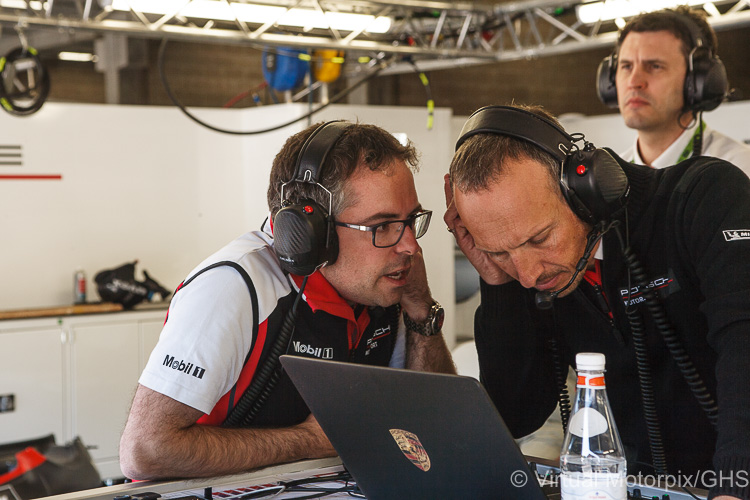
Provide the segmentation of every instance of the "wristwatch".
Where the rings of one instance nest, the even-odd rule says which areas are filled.
[[[415,322],[407,315],[406,311],[403,312],[403,317],[406,328],[419,334],[425,336],[432,336],[440,333],[445,319],[445,313],[443,308],[438,302],[433,300],[432,304],[427,317],[423,322],[419,323]]]

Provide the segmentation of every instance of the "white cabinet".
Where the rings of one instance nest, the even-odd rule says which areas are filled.
[[[70,326],[71,348],[70,382],[72,405],[71,436],[80,436],[84,444],[91,447],[90,454],[100,469],[100,473],[108,476],[119,471],[112,468],[117,462],[119,431],[124,425],[135,385],[139,375],[138,350],[138,323],[131,321],[118,321],[102,319],[91,323],[78,321]]]
[[[0,443],[32,438],[54,433],[58,443],[68,442],[77,436],[88,446],[93,460],[103,478],[121,476],[118,455],[119,438],[125,423],[138,378],[159,336],[166,310],[157,310],[85,315],[41,320],[20,320],[0,321],[0,395],[14,394],[16,410],[0,414]]]
[[[66,388],[63,365],[63,329],[56,319],[0,322],[0,397],[5,400],[4,411],[0,413],[0,443],[12,442],[39,437],[54,433],[57,440],[63,439],[65,421],[65,394]]]

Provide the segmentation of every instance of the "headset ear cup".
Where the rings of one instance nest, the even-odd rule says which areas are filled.
[[[728,81],[725,68],[722,61],[717,57],[713,56],[709,50],[699,46],[691,53],[692,65],[693,70],[688,72],[686,76],[684,92],[685,107],[696,112],[701,111],[710,111],[718,107],[728,92]]]
[[[710,111],[716,108],[729,94],[729,84],[726,69],[722,61],[717,57],[713,57],[711,66],[707,72],[705,80],[702,87],[703,99],[704,104],[701,110]]]
[[[610,108],[614,108],[618,106],[617,98],[616,77],[616,58],[614,54],[610,54],[601,61],[597,70],[597,78],[596,83],[598,96],[601,102]]]
[[[324,265],[331,265],[335,260],[338,253],[338,246],[335,231],[326,212],[321,207],[311,200],[303,200],[298,204],[291,204],[278,211],[274,219],[274,248],[279,259],[280,265],[286,272],[302,276],[308,276]]]
[[[622,168],[614,157],[607,151],[603,149],[594,149],[590,151],[580,151],[571,155],[564,163],[561,178],[561,187],[564,196],[573,211],[585,222],[592,224],[602,221],[610,220],[617,212],[625,206],[629,189],[629,182]]]

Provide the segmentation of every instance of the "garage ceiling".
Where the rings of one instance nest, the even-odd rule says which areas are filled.
[[[0,0],[0,50],[13,47],[26,40],[38,48],[93,38],[105,32],[135,38],[151,38],[211,43],[249,45],[260,47],[279,46],[313,49],[337,49],[345,52],[350,61],[353,55],[372,62],[383,61],[388,64],[381,74],[411,72],[415,63],[424,71],[574,52],[611,45],[614,41],[617,28],[612,21],[584,24],[577,18],[576,8],[583,3],[578,0],[528,0],[508,3],[486,2],[450,2],[419,0],[375,0],[371,1],[313,0],[282,0],[271,2],[233,2],[235,7],[284,7],[280,12],[260,23],[244,20],[237,14],[209,19],[194,14],[199,4],[218,4],[231,13],[240,12],[226,0],[181,0],[162,11],[152,8],[159,1],[115,0]],[[311,19],[314,15],[355,14],[389,18],[391,27],[384,33],[370,33],[365,28],[345,29],[283,26],[280,22],[284,14],[293,9],[306,9]],[[709,4],[709,21],[716,30],[750,25],[750,1],[741,0]]]

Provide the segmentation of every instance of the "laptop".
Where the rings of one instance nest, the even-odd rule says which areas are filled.
[[[486,392],[475,378],[338,362],[284,355],[280,358],[283,366],[367,499],[483,499],[546,500],[546,495]]]

